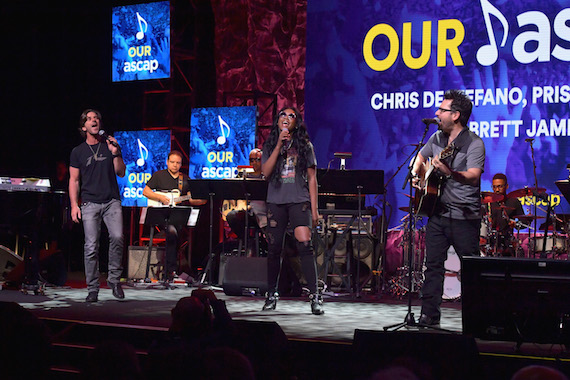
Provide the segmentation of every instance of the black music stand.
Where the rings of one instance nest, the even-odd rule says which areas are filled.
[[[570,180],[558,180],[560,181],[555,181],[555,183],[558,188],[561,192],[561,193],[566,199],[570,204]]]
[[[248,218],[249,200],[266,200],[267,194],[267,183],[264,179],[258,178],[251,178],[244,176],[243,178],[235,179],[230,179],[226,181],[241,181],[244,198],[246,202],[246,210],[244,238],[244,248],[247,253],[248,241],[249,217]]]
[[[208,198],[210,203],[209,248],[209,256],[207,264],[200,280],[201,285],[205,283],[209,274],[212,282],[211,273],[213,264],[215,260],[215,253],[213,249],[213,203],[214,199],[222,200],[225,199],[244,199],[244,198],[256,200],[265,200],[267,191],[267,183],[262,180],[241,178],[239,179],[213,180],[200,179],[190,180],[190,187],[192,190],[193,198],[202,199]]]
[[[145,282],[149,283],[151,282],[149,274],[152,247],[154,235],[154,227],[157,226],[180,225],[186,226],[187,224],[191,213],[192,207],[184,206],[179,206],[175,207],[148,207],[145,219],[145,224],[150,226],[150,233],[146,267]],[[162,285],[164,288],[171,289],[171,287],[168,283],[167,273],[163,273]],[[163,262],[163,270],[165,266]]]
[[[362,194],[380,194],[384,192],[384,170],[333,170],[317,169],[317,176],[320,189],[318,193],[357,194],[358,198],[358,213],[350,219],[349,224],[343,233],[342,238],[337,240],[325,256],[325,277],[328,273],[328,265],[330,261],[333,265],[333,268],[337,270],[342,277],[340,272],[334,261],[334,252],[339,242],[349,233],[356,218],[358,219],[358,233],[357,238],[361,239],[360,232],[362,228],[362,204],[360,201]],[[364,284],[360,284],[360,261],[361,245],[359,240],[357,251],[357,269],[355,286],[356,290],[356,296],[360,297],[361,288]],[[347,257],[347,272],[350,279],[351,275],[350,266],[350,259]],[[352,297],[352,288],[349,284],[350,293]],[[343,283],[345,282],[343,277]]]

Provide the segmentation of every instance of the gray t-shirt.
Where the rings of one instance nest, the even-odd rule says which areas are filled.
[[[463,184],[452,179],[444,180],[441,189],[441,195],[437,204],[435,214],[454,219],[464,220],[471,219],[479,219],[481,216],[480,182],[475,186],[468,184]],[[459,148],[453,159],[445,160],[453,171],[466,171],[472,168],[476,168],[484,170],[485,154],[485,147],[483,141],[479,136],[465,128],[457,137],[454,141]],[[448,145],[448,136],[440,130],[433,134],[420,152],[424,158],[433,157],[440,154],[443,149]]]
[[[296,149],[292,148],[287,151],[287,155],[285,159],[285,164],[281,176],[281,182],[276,182],[269,181],[267,195],[267,203],[281,204],[294,203],[300,203],[310,201],[308,182],[307,176],[302,176],[296,167],[298,156]],[[317,163],[313,146],[309,141],[309,152],[307,156],[307,168],[315,167]],[[266,162],[270,155],[268,151],[264,150],[262,156],[262,163]]]

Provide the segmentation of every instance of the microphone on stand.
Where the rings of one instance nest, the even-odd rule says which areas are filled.
[[[424,118],[423,117],[422,122],[427,125],[434,124],[438,124],[442,121],[437,117],[433,118]]]
[[[534,140],[534,138],[528,138],[524,140],[526,141],[524,142],[528,142],[532,143]]]
[[[103,130],[99,130],[98,134],[106,140],[111,142],[112,145],[116,147],[120,147],[119,146],[116,141],[112,141],[108,138],[111,137]]]

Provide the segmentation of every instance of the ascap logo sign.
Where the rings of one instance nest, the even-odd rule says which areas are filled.
[[[170,1],[159,1],[117,6],[112,9],[112,27],[111,40],[112,54],[111,69],[113,82],[167,78],[170,77]]]
[[[562,9],[551,19],[541,11],[531,10],[518,14],[516,18],[517,32],[514,36],[512,43],[508,44],[509,34],[512,28],[503,13],[488,0],[480,0],[484,24],[489,41],[478,48],[476,56],[477,62],[482,66],[489,66],[495,64],[501,55],[510,55],[521,64],[527,64],[535,62],[549,62],[552,58],[566,62],[570,61],[570,49],[555,42],[551,50],[552,41],[556,38],[560,40],[570,42],[570,28],[567,24],[570,19],[570,8]],[[435,23],[429,20],[423,21],[421,27],[421,53],[416,58],[412,54],[412,27],[418,27],[410,22],[404,22],[398,29],[402,32],[398,34],[396,27],[385,23],[378,24],[369,29],[364,38],[363,45],[363,55],[366,63],[373,71],[385,71],[392,67],[400,55],[404,64],[411,69],[419,69],[425,67],[432,58],[432,31],[436,27],[435,51],[437,67],[446,67],[448,53],[453,66],[464,66],[460,48],[466,37],[465,27],[460,19],[443,19]],[[376,40],[387,39],[389,48],[386,54],[381,57],[375,56],[373,46]],[[491,17],[497,18],[503,30],[494,30]],[[510,47],[512,51],[502,52]],[[497,40],[502,32],[499,45]]]

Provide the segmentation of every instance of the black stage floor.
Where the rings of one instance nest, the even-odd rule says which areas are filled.
[[[279,300],[276,311],[262,312],[263,298],[250,296],[228,296],[219,288],[212,287],[217,297],[224,300],[233,320],[240,321],[276,322],[290,341],[313,341],[327,344],[352,345],[356,330],[383,332],[385,327],[399,324],[404,321],[408,311],[408,300],[395,298],[388,294],[375,294],[363,292],[359,298],[343,293],[325,292],[325,314],[321,316],[312,315],[307,297],[284,297]],[[40,318],[49,321],[71,321],[77,323],[162,331],[166,331],[170,324],[170,312],[180,298],[190,295],[194,287],[179,284],[173,289],[148,289],[145,285],[138,284],[124,287],[126,296],[124,300],[114,299],[109,288],[100,289],[99,302],[91,304],[84,302],[87,293],[84,286],[46,287],[44,295],[24,294],[17,290],[0,290],[0,301],[10,301],[18,303]],[[510,360],[513,369],[529,363],[542,363],[566,370],[570,365],[570,355],[562,344],[546,344],[524,343],[517,349],[516,342],[495,342],[476,339],[479,356],[489,361]],[[460,301],[448,301],[443,304],[441,327],[458,336],[462,336],[462,313]],[[398,329],[402,331],[432,334],[450,334],[432,330],[421,330],[414,326]],[[413,297],[412,302],[412,311],[417,318],[420,312],[420,301]],[[454,353],[443,353],[443,360]]]

